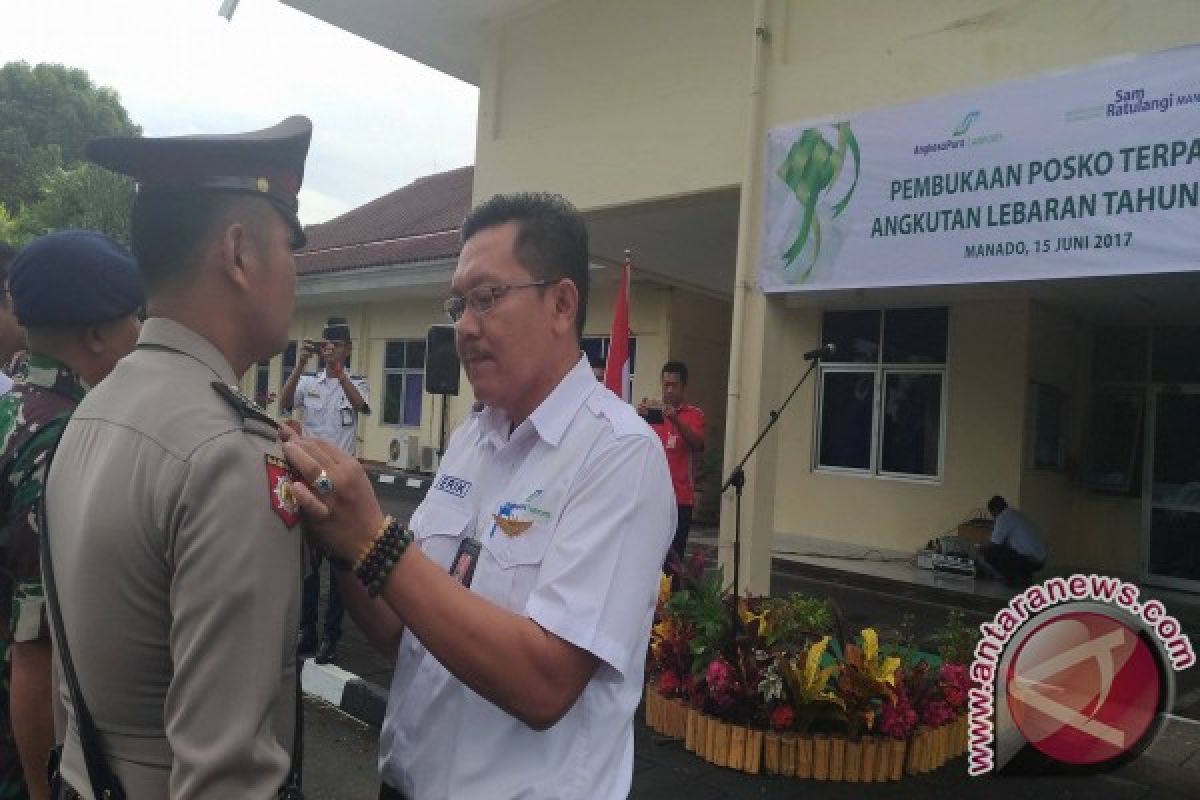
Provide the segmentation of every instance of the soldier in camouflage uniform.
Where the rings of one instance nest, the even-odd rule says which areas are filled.
[[[110,238],[91,232],[71,231],[48,235],[28,245],[12,262],[8,284],[16,317],[28,331],[31,352],[24,373],[18,375],[11,391],[0,398],[0,621],[0,653],[3,659],[3,689],[0,700],[0,800],[47,797],[44,763],[54,738],[50,684],[51,652],[40,569],[36,510],[43,490],[47,460],[68,420],[90,384],[98,383],[133,347],[139,327],[137,314],[144,303],[142,282],[133,259]]]
[[[24,333],[19,326],[13,313],[7,293],[7,273],[8,265],[16,254],[15,249],[0,241],[0,395],[7,393],[11,388],[17,370],[21,364],[20,358],[25,348]]]

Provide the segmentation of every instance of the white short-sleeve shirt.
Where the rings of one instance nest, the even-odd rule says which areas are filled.
[[[483,544],[470,589],[598,657],[601,664],[575,704],[554,727],[538,733],[469,689],[445,669],[409,631],[403,635],[380,741],[380,770],[384,781],[411,797],[501,800],[505,798],[625,798],[630,790],[634,747],[632,721],[643,687],[645,657],[662,563],[674,532],[676,509],[670,476],[658,438],[633,409],[596,381],[586,359],[581,359],[534,413],[509,435],[509,420],[495,408],[473,415],[456,431],[429,492],[410,520],[418,544],[429,557],[449,570],[463,538],[474,536]]]
[[[1004,509],[995,519],[993,526],[992,539],[993,544],[1005,544],[1020,554],[1044,563],[1047,553],[1046,547],[1031,521],[1017,510],[1010,507]]]
[[[306,433],[332,442],[345,452],[352,454],[356,453],[356,436],[359,413],[351,404],[338,379],[321,370],[315,376],[303,375],[297,383],[292,407],[298,411],[302,409],[302,422]],[[364,403],[369,404],[368,386],[364,377],[350,375],[350,380],[362,397]]]

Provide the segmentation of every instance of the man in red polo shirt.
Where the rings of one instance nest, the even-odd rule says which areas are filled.
[[[643,416],[659,436],[663,444],[672,480],[678,508],[677,526],[672,545],[672,551],[680,560],[684,557],[695,499],[695,470],[697,456],[704,450],[705,416],[701,409],[687,402],[686,395],[688,368],[684,362],[670,361],[663,366],[661,374],[662,390],[661,402],[644,399],[638,406],[638,413]]]

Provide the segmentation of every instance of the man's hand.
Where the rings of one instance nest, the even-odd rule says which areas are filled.
[[[309,537],[327,552],[344,560],[353,563],[370,548],[384,518],[367,474],[357,460],[326,441],[298,436],[285,426],[279,430],[285,456],[304,481],[292,483],[294,495],[305,517]],[[322,495],[314,487],[314,482],[323,471],[332,484],[333,490]]]
[[[640,416],[645,417],[648,411],[648,398],[643,397],[636,407],[637,414]]]
[[[672,404],[662,404],[662,411],[664,415],[667,419],[674,420],[678,412],[678,408]]]
[[[298,373],[303,373],[309,362],[317,353],[315,344],[308,340],[302,342],[301,346],[298,350],[296,363],[294,369]]]
[[[303,436],[303,425],[299,420],[293,419],[288,419],[281,422],[281,427],[288,427],[296,436]]]

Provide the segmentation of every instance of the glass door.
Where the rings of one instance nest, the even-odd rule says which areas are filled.
[[[1146,577],[1149,582],[1192,591],[1200,591],[1200,385],[1185,387],[1155,387],[1147,438],[1148,468],[1145,475],[1144,529]]]

